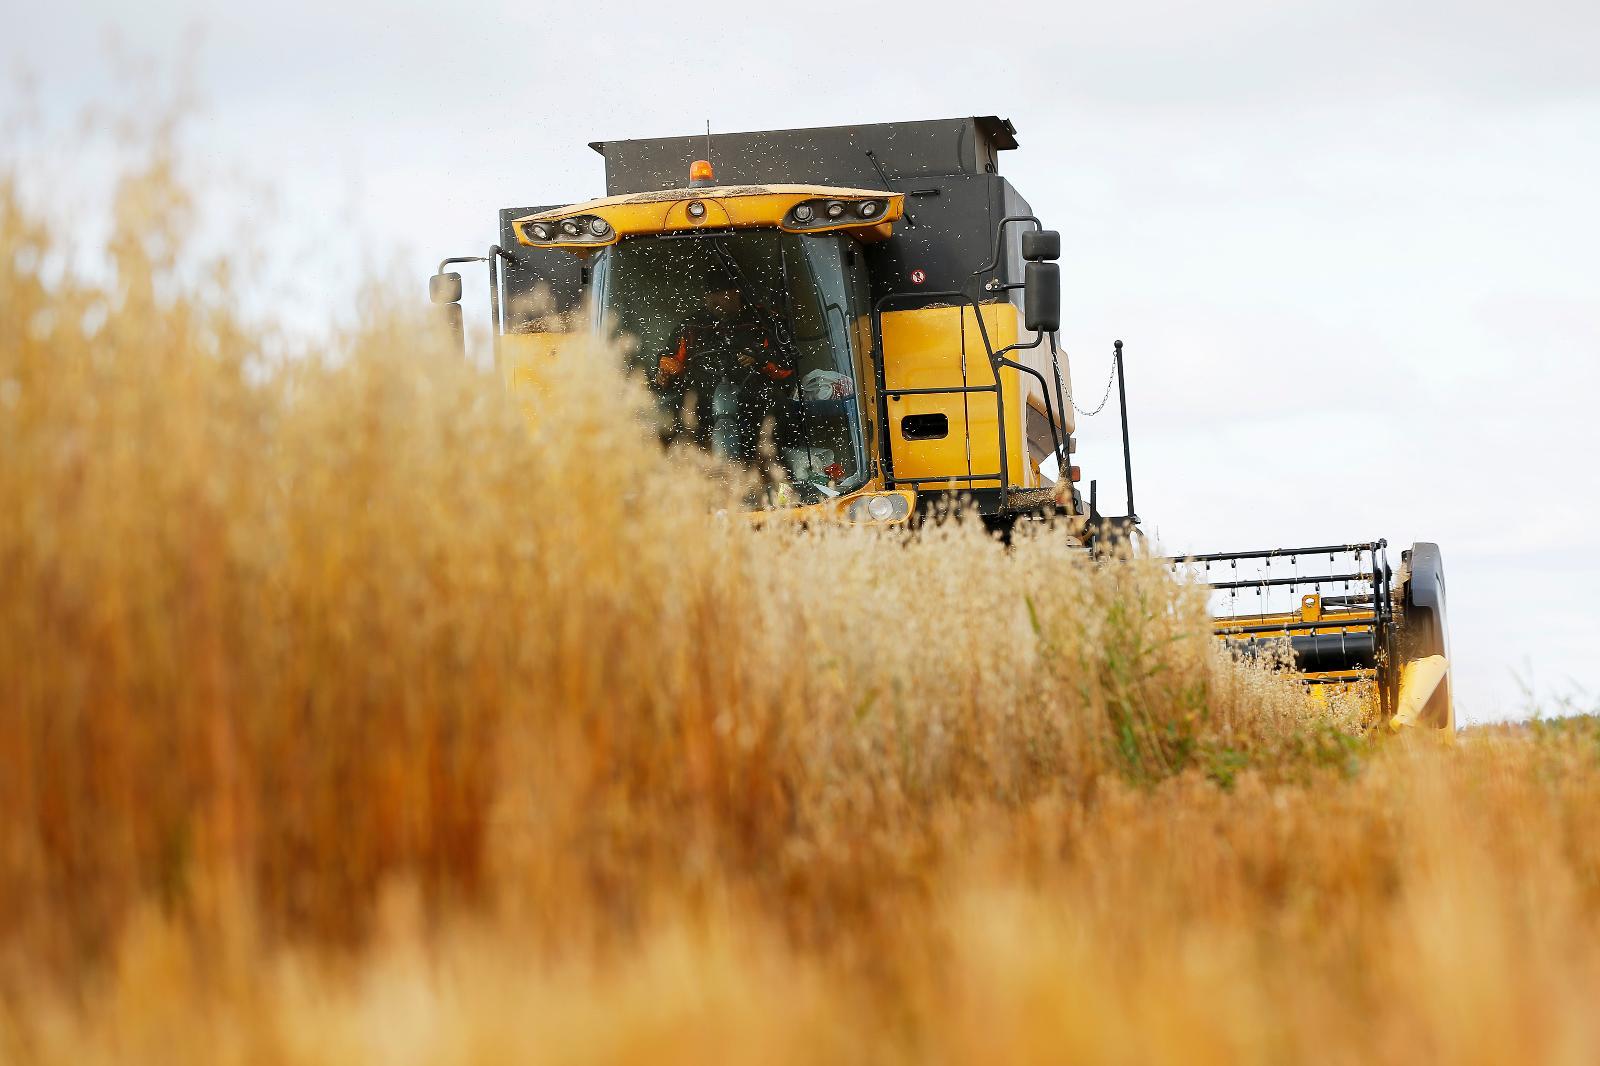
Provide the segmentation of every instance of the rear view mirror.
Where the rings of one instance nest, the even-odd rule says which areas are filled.
[[[446,327],[454,338],[457,344],[462,347],[462,352],[464,356],[464,337],[463,314],[461,306],[454,302],[443,305],[444,318]]]
[[[1052,262],[1027,262],[1025,269],[1024,305],[1026,329],[1052,334],[1060,328],[1061,287],[1059,266]]]
[[[442,272],[431,276],[429,280],[429,298],[435,305],[441,305],[445,326],[461,355],[465,357],[465,339],[462,308],[459,302],[462,296],[461,274],[455,272]]]
[[[462,296],[462,288],[461,275],[455,271],[432,275],[429,280],[429,297],[434,304],[454,304],[459,302]]]
[[[1059,231],[1046,230],[1024,232],[1021,239],[1021,254],[1023,259],[1029,262],[1054,261],[1060,258],[1061,240]]]

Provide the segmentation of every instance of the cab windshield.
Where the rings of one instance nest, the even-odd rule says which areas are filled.
[[[601,321],[608,332],[622,337],[631,367],[643,375],[656,399],[663,438],[691,443],[758,472],[762,488],[751,506],[779,506],[814,502],[859,488],[867,476],[856,368],[864,346],[865,281],[853,240],[836,235],[807,236],[768,231],[632,238],[604,251],[594,266],[593,284]]]

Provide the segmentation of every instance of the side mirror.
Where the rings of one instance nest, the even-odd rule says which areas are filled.
[[[462,309],[459,302],[462,296],[461,276],[457,271],[434,274],[429,280],[429,296],[432,303],[441,306],[445,325],[461,355],[465,358],[465,338]]]
[[[432,275],[429,280],[429,296],[432,303],[439,304],[457,304],[462,296],[462,287],[461,276],[457,271]]]
[[[443,307],[445,326],[461,350],[461,354],[465,356],[465,343],[462,307],[457,303],[446,303]]]
[[[1054,332],[1060,328],[1061,287],[1059,266],[1052,262],[1030,262],[1025,267],[1024,301],[1025,323],[1027,330],[1048,333]]]
[[[1021,255],[1024,260],[1030,262],[1054,261],[1060,258],[1061,240],[1059,231],[1049,230],[1039,230],[1024,232],[1021,238]]]

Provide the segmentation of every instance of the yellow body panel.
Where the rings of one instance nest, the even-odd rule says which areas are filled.
[[[593,342],[587,333],[539,332],[506,334],[500,337],[498,350],[499,368],[508,393],[530,423],[536,418],[539,403],[545,389],[544,367],[570,349],[580,348]]]
[[[512,223],[520,243],[540,248],[565,248],[576,253],[606,247],[628,236],[734,228],[767,228],[800,233],[851,232],[867,242],[889,237],[893,222],[903,216],[904,197],[900,193],[803,185],[765,185],[677,189],[604,198],[564,208],[523,216]],[[788,224],[788,214],[799,202],[829,198],[851,204],[867,200],[883,201],[886,205],[882,213],[870,221],[847,216],[839,221],[800,226]],[[526,227],[529,223],[558,221],[581,216],[597,216],[609,223],[610,231],[606,239],[573,239],[533,240]],[[694,202],[706,208],[699,218],[692,217],[687,209]]]
[[[1424,708],[1448,672],[1448,662],[1443,655],[1431,655],[1404,663],[1401,673],[1395,713],[1389,724],[1391,729],[1398,731],[1415,725]],[[1443,724],[1446,734],[1453,734],[1455,725],[1451,706],[1448,721]]]
[[[1321,634],[1336,634],[1349,629],[1369,629],[1374,625],[1375,617],[1370,610],[1318,614],[1316,618],[1306,619],[1300,614],[1245,615],[1214,619],[1214,630],[1220,636],[1246,637],[1264,635],[1259,633],[1247,634],[1237,632],[1241,627],[1281,624],[1293,624],[1305,621],[1316,621],[1324,624],[1303,632]]]
[[[1000,472],[999,416],[993,392],[890,396],[888,402],[888,428],[896,480],[921,479],[940,480]],[[885,390],[992,386],[994,377],[971,306],[940,306],[882,313],[881,319]],[[1040,483],[1036,466],[1027,459],[1023,420],[1024,393],[1017,370],[1001,369],[1005,403],[1005,440],[1011,487],[1035,487]],[[991,345],[996,351],[1016,341],[1019,325],[1018,310],[1009,301],[980,305]],[[906,439],[903,422],[908,415],[943,413],[948,421],[948,435],[937,439]],[[999,488],[998,480],[950,483],[951,488]]]

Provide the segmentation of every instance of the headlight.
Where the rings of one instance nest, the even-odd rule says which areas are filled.
[[[796,221],[803,223],[811,221],[815,214],[814,209],[808,204],[800,204],[794,208],[793,215]]]
[[[547,241],[551,238],[552,234],[551,228],[547,225],[542,223],[537,223],[527,227],[525,232],[530,239],[537,241]]]
[[[569,219],[562,222],[560,226],[561,232],[565,235],[571,237],[577,237],[581,231],[576,221]]]
[[[596,237],[603,237],[607,235],[610,228],[605,219],[598,217],[594,217],[589,223],[589,230],[592,235]]]
[[[907,498],[899,493],[885,493],[859,497],[852,501],[846,513],[846,517],[849,521],[859,523],[892,522],[905,519],[909,515],[910,507]]]
[[[858,207],[858,214],[864,219],[868,219],[874,217],[880,210],[880,205],[878,201],[868,200],[860,203]]]
[[[688,215],[692,218],[699,219],[705,216],[706,212],[706,208],[703,202],[697,200],[689,203],[686,209]]]
[[[826,205],[825,212],[828,218],[833,219],[839,219],[844,213],[845,209],[844,204],[838,201],[831,201]]]

